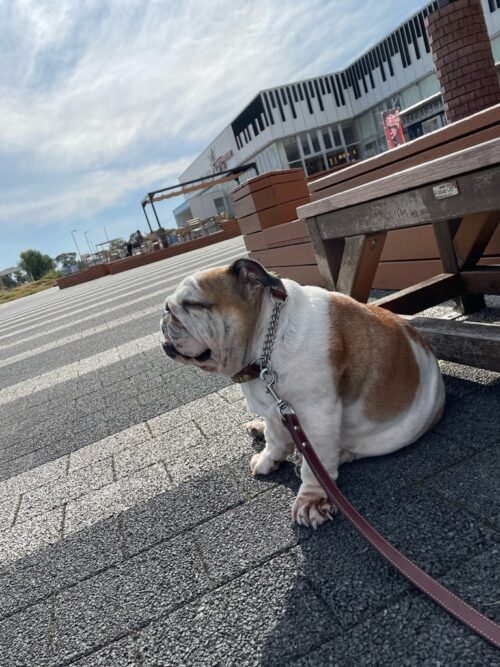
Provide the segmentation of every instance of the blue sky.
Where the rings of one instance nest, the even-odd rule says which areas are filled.
[[[139,202],[145,192],[174,183],[184,169],[260,89],[340,69],[425,4],[419,1],[292,0],[154,0],[83,0],[0,0],[0,245],[0,269],[17,264],[20,252],[31,247],[53,256],[75,248],[69,231],[75,228],[82,251],[86,250],[84,231],[94,244],[106,240],[104,227],[111,238],[147,228]],[[163,226],[175,226],[171,211],[182,200],[172,199],[159,206]]]

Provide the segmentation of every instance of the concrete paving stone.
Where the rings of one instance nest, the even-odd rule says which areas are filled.
[[[231,474],[223,468],[214,473],[181,485],[123,513],[121,523],[125,547],[128,553],[133,554],[205,522],[242,503],[244,499],[239,491]]]
[[[16,520],[16,524],[21,523],[47,511],[91,492],[113,482],[113,473],[112,458],[108,457],[72,472],[60,481],[43,486],[23,494]]]
[[[129,508],[146,501],[157,495],[170,489],[172,484],[164,466],[160,464],[156,464],[99,489],[68,503],[66,510],[64,528],[64,536],[81,530],[100,521],[119,514]]]
[[[182,457],[183,449],[203,445],[205,441],[198,428],[193,423],[188,423],[170,431],[158,438],[148,440],[113,454],[116,473],[118,478],[126,477],[132,473],[156,462],[170,460],[174,457]]]
[[[30,490],[65,477],[68,461],[66,457],[48,462],[43,468],[38,470],[34,469],[24,473],[18,476],[12,477],[0,483],[0,500],[9,498],[11,495],[23,493]]]
[[[78,414],[79,418],[81,416],[92,415],[101,411],[106,407],[104,399],[105,394],[102,390],[101,392],[94,392],[86,395],[79,398],[75,399],[73,406],[74,413]]]
[[[495,384],[484,387],[475,385],[475,391],[471,385],[465,396],[460,396],[455,393],[449,393],[446,407],[442,420],[435,426],[435,431],[458,442],[463,443],[475,449],[481,449],[497,442],[499,430],[498,408],[500,396],[500,384]]]
[[[448,614],[429,599],[413,589],[407,595],[387,608],[368,618],[349,632],[344,633],[333,641],[324,643],[320,648],[291,663],[295,667],[333,666],[378,667],[382,665],[404,665],[410,667],[434,667],[438,665],[464,667],[498,667],[498,651]],[[443,579],[443,583],[498,621],[500,617],[497,599],[490,604],[493,591],[498,592],[499,585],[498,551],[488,551],[461,565]]]
[[[207,412],[221,412],[228,407],[217,394],[208,394],[202,398],[180,406],[173,411],[163,413],[157,417],[148,421],[148,426],[155,437],[156,436],[168,432],[172,429],[202,416]]]
[[[471,458],[427,479],[426,486],[432,487],[438,494],[443,495],[458,505],[478,516],[483,518],[500,530],[500,500],[499,491],[500,469],[500,439],[498,443]]]
[[[0,622],[0,666],[5,667],[42,667],[49,665],[48,646],[50,634],[50,623],[52,607],[52,602],[48,601],[41,604],[31,607]]]
[[[146,623],[166,614],[180,605],[197,597],[209,588],[209,583],[190,537],[183,536],[138,555],[59,594],[56,599],[55,622],[54,657],[60,662],[70,660],[137,629]]]
[[[311,581],[315,590],[319,590],[341,624],[346,627],[358,622],[366,615],[386,605],[390,599],[407,588],[407,582],[386,564],[382,559],[357,533],[345,519],[336,516],[333,522],[321,528],[314,539],[302,545],[302,571]],[[402,494],[387,497],[384,505],[380,499],[370,507],[368,499],[361,511],[380,533],[406,555],[433,576],[439,576],[474,555],[489,547],[495,539],[494,532],[481,527],[469,516],[421,488],[409,491],[406,497]],[[329,551],[331,558],[324,558]]]
[[[244,397],[243,393],[239,384],[232,384],[222,389],[218,392],[221,397],[228,402],[231,403],[239,401]]]
[[[196,445],[187,448],[181,447],[180,455],[176,456],[172,451],[165,460],[168,470],[176,484],[181,483],[210,472],[223,465],[228,464],[240,458],[242,454],[251,450],[248,437],[242,428],[236,428],[232,430],[223,432],[210,437]]]
[[[201,414],[193,418],[204,434],[208,437],[224,430],[233,428],[236,426],[242,426],[248,422],[250,417],[244,401],[239,401],[225,406],[224,410],[205,411]]]
[[[60,540],[63,512],[61,507],[38,516],[31,520],[0,532],[0,566],[5,566],[6,564],[14,562],[31,554],[42,548],[54,543]]]
[[[69,473],[128,448],[133,447],[142,442],[151,439],[151,434],[144,423],[139,423],[127,429],[116,433],[69,454]]]
[[[176,667],[180,665],[201,665],[208,667],[224,665],[253,666],[287,666],[293,656],[312,650],[320,642],[335,635],[338,628],[325,607],[298,575],[291,555],[284,555],[274,559],[269,563],[248,573],[213,592],[175,611],[167,617],[154,622],[138,634],[137,643],[138,651],[144,667]]]
[[[0,499],[0,531],[10,528],[13,522],[14,514],[19,502],[19,496],[13,495],[8,499],[1,501]]]
[[[100,522],[88,529],[68,537],[63,541],[50,545],[0,569],[0,618],[10,615],[26,607],[34,604],[54,593],[67,588],[123,560],[122,545],[115,519]]]
[[[367,488],[373,499],[393,492],[394,488],[411,486],[462,460],[468,459],[474,454],[474,450],[467,445],[450,439],[433,431],[426,434],[416,442],[392,454],[376,457],[370,457],[342,465],[339,470],[339,481],[350,494],[352,502],[357,502],[358,491],[361,495],[360,500],[365,500]]]
[[[293,501],[293,494],[285,488],[277,488],[222,514],[196,528],[193,533],[201,549],[210,578],[218,584],[229,580],[271,558],[275,555],[297,545],[299,538],[308,539],[312,536],[310,530],[292,526],[290,508]],[[224,555],[221,559],[220,545],[225,545]]]
[[[250,461],[253,454],[257,451],[253,445],[249,445],[248,451],[242,456],[231,462],[228,466],[245,498],[250,499],[277,486],[285,486],[291,489],[295,493],[298,491],[301,481],[297,476],[293,465],[288,461],[282,463],[278,470],[267,475],[252,476],[250,469]]]
[[[141,667],[136,654],[135,644],[131,637],[126,637],[122,639],[112,643],[99,650],[92,653],[76,661],[71,663],[71,667]]]
[[[500,373],[479,368],[472,367],[445,361],[440,361],[439,364],[442,372],[445,378],[453,378],[462,380],[464,383],[468,384],[489,386],[500,382]]]

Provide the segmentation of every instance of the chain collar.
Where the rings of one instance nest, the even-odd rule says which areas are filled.
[[[260,377],[263,370],[273,374],[271,363],[271,357],[274,347],[281,310],[286,302],[287,295],[283,285],[281,283],[277,288],[271,288],[271,299],[273,304],[273,308],[267,332],[263,344],[261,356],[256,359],[231,378],[234,383],[243,383]]]

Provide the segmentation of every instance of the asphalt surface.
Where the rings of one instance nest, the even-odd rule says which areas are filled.
[[[244,433],[243,424],[248,418],[240,390],[223,379],[175,364],[164,355],[158,343],[159,312],[164,298],[182,277],[201,267],[223,264],[246,253],[241,238],[62,291],[55,289],[0,307],[0,667],[56,665],[138,667],[167,665],[306,666],[500,665],[499,653],[420,594],[386,564],[340,515],[316,532],[291,525],[290,508],[299,483],[289,462],[268,478],[251,478],[248,464],[256,446]],[[445,416],[435,429],[414,445],[393,455],[342,466],[338,485],[375,526],[402,551],[484,613],[500,623],[500,374],[443,363],[448,398]],[[500,304],[489,299],[490,311],[477,317],[499,321]]]

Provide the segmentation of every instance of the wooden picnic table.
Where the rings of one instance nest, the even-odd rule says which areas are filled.
[[[409,316],[450,299],[456,299],[465,314],[484,307],[484,294],[500,294],[500,266],[477,266],[481,257],[500,221],[500,106],[482,116],[493,120],[486,131],[480,127],[474,140],[465,140],[467,147],[457,150],[457,141],[439,144],[441,131],[434,133],[435,137],[423,137],[428,146],[421,150],[408,144],[400,159],[382,158],[368,166],[356,165],[350,177],[346,169],[321,188],[313,185],[314,195],[334,190],[334,194],[328,194],[298,209],[299,216],[306,220],[319,268],[329,288],[348,294],[363,302],[367,301],[387,233],[392,230],[433,224],[444,272],[379,300],[374,303],[395,312]],[[411,319],[434,348],[439,358],[500,371],[500,327],[495,325],[453,321],[423,317]],[[453,127],[447,126],[448,136],[453,136]]]

